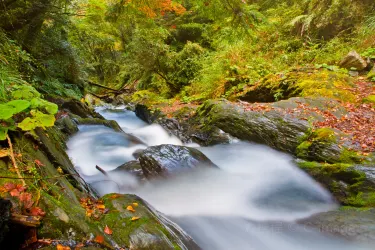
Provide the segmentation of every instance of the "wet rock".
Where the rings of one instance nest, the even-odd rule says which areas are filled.
[[[297,119],[281,112],[272,111],[267,113],[252,111],[244,111],[244,109],[227,102],[215,101],[207,101],[198,111],[199,116],[206,119],[209,125],[214,125],[224,131],[240,139],[266,144],[274,148],[294,154],[296,149],[300,142],[300,138],[306,135],[309,129],[309,125],[307,121]]]
[[[344,205],[359,207],[373,207],[375,204],[375,166],[352,165],[348,164],[332,164],[313,162],[297,161],[298,166],[305,171],[330,191],[339,202]]]
[[[188,147],[183,146],[169,145],[161,145],[157,146],[150,147],[143,151],[139,158],[140,163],[142,167],[144,173],[147,178],[152,178],[156,177],[169,176],[177,173],[183,171],[192,170],[192,169],[208,167],[218,167],[208,159],[203,153],[196,149]]]
[[[318,214],[306,219],[298,221],[299,223],[310,227],[316,228],[320,231],[324,233],[336,235],[344,237],[350,240],[360,241],[368,243],[375,243],[375,229],[374,225],[375,213],[375,209],[363,210],[351,208],[351,209],[346,208],[336,211],[332,211]]]
[[[144,121],[150,124],[154,122],[156,120],[162,115],[161,112],[161,111],[148,108],[147,106],[142,104],[138,104],[135,108],[135,112],[138,117]]]
[[[61,132],[63,132],[65,135],[70,136],[74,134],[79,130],[76,122],[68,116],[66,116],[60,119],[59,119],[55,122],[55,126],[59,128]]]
[[[60,105],[59,105],[62,109],[66,109],[70,111],[70,112],[83,118],[91,118],[91,117],[104,119],[101,115],[97,113],[93,110],[89,108],[86,104],[83,103],[78,100],[74,99],[70,99],[68,100],[64,100],[62,104]]]
[[[364,70],[367,66],[367,64],[365,60],[355,51],[352,51],[348,53],[348,55],[344,58],[343,58],[339,65],[340,67],[348,69],[354,68],[359,71]]]
[[[120,173],[124,172],[129,173],[135,176],[140,180],[142,180],[142,181],[146,179],[143,173],[143,171],[139,161],[137,160],[133,161],[132,161],[125,163],[113,170],[108,172],[109,175],[114,174]]]
[[[148,204],[140,198],[134,195],[127,195],[109,194],[102,198],[106,207],[109,211],[100,222],[104,225],[108,225],[113,231],[111,238],[121,246],[127,246],[131,249],[168,250],[169,249],[192,249],[190,250],[200,249],[192,239],[183,230],[159,213]],[[126,209],[129,205],[133,205],[136,212],[131,212]],[[134,221],[130,220],[134,217],[138,217],[138,219]],[[137,207],[132,204],[137,203]]]
[[[142,149],[138,149],[134,151],[132,155],[134,158],[138,159],[141,154],[144,150]]]

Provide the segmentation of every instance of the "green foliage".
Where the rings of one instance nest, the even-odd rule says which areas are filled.
[[[16,130],[17,127],[24,131],[31,131],[38,127],[42,127],[43,128],[53,126],[55,119],[54,114],[56,114],[58,110],[57,105],[40,98],[42,96],[34,88],[28,85],[24,85],[20,86],[13,86],[12,96],[15,100],[0,104],[0,121],[1,125],[0,134],[0,140],[5,140],[8,130]],[[43,113],[44,110],[47,114]]]

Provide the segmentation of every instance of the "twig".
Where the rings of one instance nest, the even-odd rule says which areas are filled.
[[[97,165],[96,164],[96,169],[100,171],[103,175],[108,176],[107,172]]]
[[[10,154],[13,165],[19,178],[22,182],[25,187],[26,185],[26,183],[19,170],[14,156],[13,147],[11,141],[11,140],[8,134],[7,133],[7,138],[10,150]]]

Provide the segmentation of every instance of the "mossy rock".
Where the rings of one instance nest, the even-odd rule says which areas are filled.
[[[134,195],[127,195],[109,194],[103,197],[104,204],[110,211],[101,219],[100,224],[107,225],[112,229],[113,233],[111,236],[113,240],[123,246],[129,247],[131,249],[163,250],[172,249],[199,249],[197,246],[188,235],[184,234],[182,230],[154,210],[140,198]],[[129,205],[133,207],[136,212],[132,212],[126,209]],[[131,219],[137,217],[136,221]]]
[[[361,207],[375,207],[375,180],[374,175],[375,171],[375,167],[369,167],[343,163],[331,164],[314,162],[300,161],[296,161],[299,167],[304,170],[316,180],[325,186],[335,197],[341,204],[350,206]]]

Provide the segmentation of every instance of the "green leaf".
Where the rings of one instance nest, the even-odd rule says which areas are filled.
[[[6,104],[0,104],[0,120],[6,120],[12,117],[16,110],[14,107],[10,106],[9,106]]]
[[[43,109],[43,108],[50,114],[56,114],[58,110],[58,106],[55,104],[44,100],[39,98],[33,98],[31,101],[31,108],[36,109],[36,108]]]
[[[12,97],[15,99],[23,99],[30,100],[35,97],[40,97],[40,93],[34,88],[31,86],[25,85],[21,85],[23,86],[17,86],[15,91],[12,92]]]
[[[50,127],[54,125],[55,119],[54,115],[49,114],[45,114],[39,111],[35,110],[31,110],[30,113],[31,113],[33,117],[32,118],[28,117],[24,119],[21,123],[18,124],[18,127],[24,131],[29,131],[39,127],[45,128],[46,127]]]
[[[29,117],[25,118],[22,122],[18,124],[18,127],[24,131],[29,131],[34,129],[39,126],[38,125],[36,120]]]
[[[15,111],[14,114],[19,113],[25,110],[30,107],[30,102],[25,100],[15,100],[8,102],[6,105],[14,107]]]
[[[5,140],[7,135],[8,129],[3,127],[0,127],[0,141],[3,140]]]

